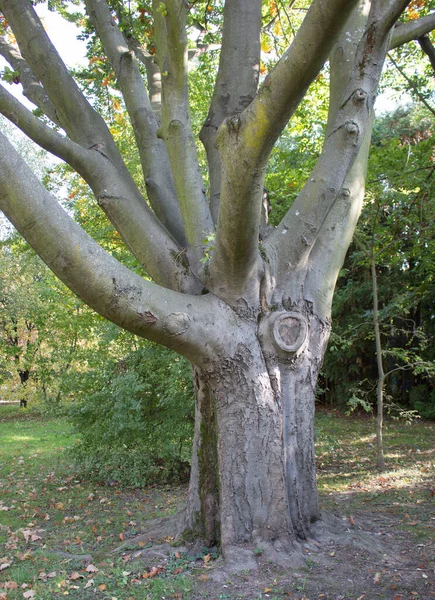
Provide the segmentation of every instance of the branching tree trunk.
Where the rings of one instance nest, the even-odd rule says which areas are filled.
[[[210,193],[207,197],[199,166],[189,110],[186,19],[188,7],[184,0],[154,0],[153,5],[157,61],[151,59],[116,23],[108,0],[86,0],[87,11],[115,74],[134,130],[147,198],[131,176],[105,122],[86,99],[54,49],[29,0],[0,0],[0,8],[18,44],[2,40],[0,52],[19,73],[28,96],[59,129],[40,119],[0,86],[0,111],[37,143],[72,166],[90,186],[98,203],[153,281],[140,277],[107,253],[70,218],[14,151],[7,139],[0,134],[0,207],[52,270],[89,306],[127,330],[173,349],[193,362],[197,394],[194,448],[185,529],[211,544],[219,542],[227,558],[244,547],[262,546],[271,557],[288,556],[297,540],[308,536],[311,523],[320,517],[316,490],[313,424],[314,392],[330,329],[330,310],[334,285],[360,212],[376,90],[389,45],[409,41],[435,27],[432,18],[393,29],[408,0],[314,0],[291,44],[258,90],[262,0],[226,0],[220,62],[208,117],[201,134],[208,156]],[[329,56],[331,60],[331,103],[323,150],[306,184],[278,227],[259,245],[265,171],[272,148]],[[211,234],[216,237],[210,258],[202,240]],[[148,68],[148,91],[142,79],[140,61]]]

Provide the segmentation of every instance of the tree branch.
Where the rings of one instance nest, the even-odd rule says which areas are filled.
[[[262,4],[261,0],[226,0],[224,10],[224,22],[219,67],[212,99],[207,118],[201,131],[200,138],[206,150],[209,165],[210,185],[210,202],[214,221],[217,222],[220,196],[221,181],[220,155],[216,145],[216,137],[217,131],[224,119],[242,112],[253,100],[258,87],[260,60],[260,47],[261,13]]]
[[[276,140],[327,58],[335,40],[357,0],[314,0],[291,46],[273,69],[252,103],[239,115],[229,119],[221,125],[217,140],[222,162],[222,176],[221,197],[215,249],[210,266],[211,281],[215,281],[217,285],[233,289],[233,298],[227,300],[233,302],[239,297],[249,296],[250,301],[259,302],[259,283],[262,267],[258,252],[258,236],[260,224],[264,174],[267,158]],[[239,173],[247,173],[242,179]]]
[[[337,38],[358,0],[314,0],[295,38],[290,46],[268,76],[254,101],[246,111],[246,124],[243,138],[246,142],[252,144],[256,138],[255,153],[261,161],[267,157],[272,147],[293,114],[307,90],[327,59]]]
[[[58,118],[54,107],[40,83],[35,77],[29,66],[15,47],[7,42],[3,36],[0,36],[0,53],[11,66],[14,70],[19,72],[19,81],[22,85],[24,96],[35,105],[55,124],[60,125],[60,122]]]
[[[69,137],[84,147],[88,148],[97,144],[103,145],[105,153],[123,176],[127,171],[120,154],[107,126],[103,119],[90,105],[80,90],[54,47],[29,0],[0,0],[0,8],[7,20],[15,36],[22,55],[36,77],[41,83],[54,106],[59,120]]]
[[[389,35],[385,28],[385,23],[391,19],[391,12],[383,13],[382,3],[373,3],[368,19],[356,9],[334,53],[335,57],[340,63],[334,98],[330,105],[331,114],[328,120],[327,132],[322,152],[306,184],[296,200],[275,231],[267,240],[265,245],[267,254],[277,258],[277,280],[282,282],[282,287],[276,289],[274,302],[280,301],[283,291],[289,283],[289,268],[306,269],[308,259],[329,212],[340,195],[347,196],[350,201],[354,192],[352,187],[343,188],[344,182],[367,135],[370,136],[373,107],[379,80],[389,43]],[[350,55],[347,51],[354,41],[360,38],[353,63],[344,62],[342,57]],[[364,29],[359,19],[367,19],[364,34],[361,39],[360,31]],[[347,75],[351,68],[350,80]]]
[[[110,10],[105,0],[86,0],[86,8],[93,21],[101,41],[113,68],[121,89],[132,124],[139,152],[143,173],[151,206],[159,219],[166,228],[183,246],[186,242],[181,215],[177,200],[167,151],[164,142],[157,137],[158,123],[153,112],[144,84],[133,53],[129,50],[126,40],[114,21]]]
[[[388,58],[393,64],[402,76],[407,82],[411,87],[415,94],[425,107],[435,116],[435,109],[429,104],[425,98],[418,89],[414,82],[407,76],[405,72],[389,53]]]
[[[159,0],[153,0],[153,7],[157,46],[157,56],[162,77],[162,126],[159,134],[165,140],[169,155],[178,199],[183,219],[189,254],[195,268],[199,268],[199,262],[203,255],[203,240],[214,228],[199,167],[195,143],[190,120],[188,92],[187,71],[186,5],[183,0],[168,0],[164,3]]]
[[[44,261],[71,290],[92,308],[121,327],[143,337],[172,348],[196,364],[220,354],[232,341],[224,336],[221,321],[232,322],[234,327],[241,326],[233,312],[216,298],[209,296],[192,296],[161,288],[133,273],[106,252],[77,225],[43,187],[5,137],[0,132],[0,208],[34,248]],[[209,344],[202,343],[206,337]]]
[[[428,33],[418,38],[418,42],[423,52],[425,52],[429,59],[431,65],[435,73],[435,48],[430,39]]]
[[[147,52],[139,43],[137,39],[132,36],[127,39],[129,49],[134,51],[137,60],[143,64],[146,70],[148,93],[152,108],[158,123],[161,124],[162,112],[161,105],[162,101],[161,96],[161,73],[155,57]]]
[[[197,292],[201,289],[198,283],[186,268],[182,250],[169,235],[147,206],[132,180],[120,178],[109,160],[96,148],[87,149],[59,134],[44,124],[0,85],[0,112],[40,146],[70,164],[85,180],[90,186],[102,209],[116,228],[132,252],[156,282],[169,288],[176,287],[181,290]]]
[[[325,319],[330,319],[330,311],[337,278],[353,236],[362,207],[364,198],[368,158],[373,122],[373,116],[367,130],[364,142],[352,167],[346,179],[341,192],[324,222],[310,254],[310,268],[306,270],[304,286],[305,298],[313,303],[314,310]]]
[[[403,24],[398,24],[393,32],[390,43],[390,50],[398,47],[410,41],[415,40],[435,29],[435,11],[427,16],[416,19]]]

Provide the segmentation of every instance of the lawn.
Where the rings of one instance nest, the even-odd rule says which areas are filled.
[[[76,473],[67,449],[74,443],[74,435],[65,420],[41,417],[35,410],[0,405],[0,599],[58,599],[67,596],[78,599],[145,600],[208,598],[212,600],[246,598],[254,600],[265,598],[371,600],[375,598],[398,600],[435,598],[434,492],[435,424],[427,422],[404,423],[388,422],[385,433],[387,470],[380,474],[375,468],[374,420],[367,417],[345,417],[333,411],[319,410],[316,422],[319,487],[323,510],[336,515],[351,531],[368,530],[394,545],[399,555],[408,561],[400,573],[392,563],[374,564],[368,550],[351,550],[336,539],[320,550],[307,545],[307,568],[289,574],[271,564],[262,564],[259,548],[259,574],[243,572],[218,582],[213,573],[219,563],[213,550],[197,548],[193,556],[179,551],[174,540],[175,532],[147,535],[155,519],[174,515],[183,503],[185,489],[178,487],[151,487],[135,490],[84,481]],[[147,547],[158,540],[170,550],[157,561],[147,555]],[[359,573],[340,581],[337,570],[344,573],[342,560]]]

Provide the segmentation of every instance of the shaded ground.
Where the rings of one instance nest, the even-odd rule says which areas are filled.
[[[150,487],[143,490],[127,490],[84,482],[75,474],[63,450],[75,440],[65,423],[59,420],[45,421],[30,411],[6,411],[1,407],[0,418],[0,600],[21,598],[58,599],[68,596],[79,599],[153,600],[175,598],[180,600],[261,599],[385,600],[435,599],[435,494],[433,482],[435,423],[390,424],[386,432],[386,456],[389,467],[382,475],[374,469],[373,424],[372,419],[344,418],[333,412],[321,412],[317,419],[317,450],[321,498],[328,525],[317,527],[316,539],[309,540],[301,549],[306,558],[306,565],[290,572],[266,561],[260,548],[256,549],[257,570],[247,570],[242,554],[235,564],[238,572],[228,572],[214,549],[197,548],[193,551],[174,544],[176,513],[182,505],[185,489],[170,487]]]

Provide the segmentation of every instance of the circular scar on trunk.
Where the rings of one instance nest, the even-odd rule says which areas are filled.
[[[163,328],[166,333],[171,336],[177,336],[183,334],[189,328],[190,322],[190,318],[187,314],[179,312],[171,313],[163,320]]]
[[[260,326],[260,334],[263,340],[264,348],[267,352],[271,352],[276,351],[283,356],[295,355],[300,353],[304,350],[308,337],[308,325],[306,320],[302,314],[295,312],[280,311],[271,314]]]
[[[293,353],[297,352],[305,343],[307,336],[307,324],[304,318],[301,314],[293,312],[284,312],[282,313],[277,313],[273,321],[273,337],[275,342],[280,348],[286,352]]]

